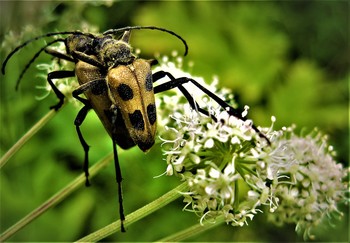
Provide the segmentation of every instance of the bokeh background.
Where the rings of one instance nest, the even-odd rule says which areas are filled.
[[[349,3],[345,1],[222,2],[200,1],[193,2],[143,1],[95,2],[73,1],[56,2],[32,1],[0,1],[0,41],[7,40],[1,47],[1,63],[13,47],[34,36],[54,31],[75,30],[84,28],[104,30],[132,25],[152,25],[167,28],[181,35],[189,44],[189,53],[184,63],[193,62],[192,74],[211,80],[215,74],[220,79],[220,87],[231,88],[239,104],[250,106],[250,116],[258,126],[270,126],[271,115],[277,116],[276,129],[296,123],[298,130],[317,127],[329,135],[329,140],[338,153],[336,160],[348,166],[349,132],[348,128],[349,108]],[[73,124],[78,108],[68,105],[17,153],[1,171],[0,186],[1,233],[16,222],[80,174],[83,158],[83,152]],[[18,233],[11,241],[70,241],[75,240],[108,224],[118,217],[117,191],[113,163],[92,179],[92,187],[82,188]],[[1,156],[34,124],[48,112],[48,107],[57,101],[54,94],[39,102],[35,97],[42,95],[44,91],[34,88],[45,83],[45,79],[39,78],[34,64],[23,79],[19,90],[15,92],[15,82],[20,72],[36,50],[45,43],[39,41],[25,48],[11,60],[6,70],[6,76],[1,75],[0,90],[0,150]],[[124,180],[124,196],[126,213],[130,213],[175,187],[179,182],[177,178],[163,176],[159,178],[152,178],[165,172],[166,164],[158,142],[149,153],[144,154],[136,148],[125,151],[119,150]],[[129,227],[126,234],[115,234],[106,239],[112,241],[151,241],[171,234],[197,223],[198,219],[194,214],[182,211],[184,205],[180,199]],[[241,227],[221,226],[188,240],[195,241],[226,241],[291,242],[302,241],[302,237],[295,234],[293,225],[278,227],[266,222],[265,216],[261,213],[247,226]],[[167,34],[144,30],[133,32],[131,44],[140,49],[143,57],[153,57],[155,53],[170,55],[173,50],[183,53],[183,47],[179,41]],[[111,141],[94,113],[90,112],[82,128],[85,137],[91,147],[90,160],[92,164],[112,151]],[[325,223],[316,231],[317,241],[349,241],[347,213],[342,221],[332,221],[335,227]],[[52,59],[43,53],[36,63],[49,63]],[[347,207],[341,207],[346,213]]]

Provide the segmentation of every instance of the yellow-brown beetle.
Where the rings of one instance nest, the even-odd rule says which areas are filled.
[[[134,26],[106,31],[100,36],[78,31],[71,31],[50,33],[30,39],[14,49],[6,58],[2,66],[2,71],[4,75],[7,62],[17,51],[32,42],[47,37],[61,35],[70,35],[66,38],[58,38],[48,43],[35,54],[22,71],[16,83],[16,90],[21,79],[28,68],[43,51],[55,57],[75,63],[75,70],[66,70],[54,71],[48,74],[47,80],[60,102],[49,108],[57,110],[63,105],[65,97],[53,83],[53,79],[58,79],[76,76],[80,85],[73,93],[73,96],[83,103],[84,107],[80,110],[75,120],[77,133],[85,152],[84,169],[86,177],[86,185],[89,185],[88,174],[88,155],[89,147],[82,135],[80,128],[90,108],[95,111],[112,139],[113,143],[114,157],[118,186],[120,209],[120,217],[122,222],[121,229],[125,231],[123,224],[125,218],[123,210],[122,189],[121,185],[122,177],[117,153],[116,144],[125,149],[138,145],[141,150],[146,151],[154,144],[156,129],[156,112],[152,78],[151,65],[156,64],[157,60],[150,60],[138,59],[131,51],[129,40],[131,30],[140,29],[147,29],[163,31],[179,38],[185,44],[185,56],[188,49],[186,42],[174,32],[165,29],[152,26]],[[66,53],[61,53],[46,47],[58,42],[63,42],[66,47]],[[120,32],[125,32],[121,39],[115,39],[113,35]],[[87,99],[79,96],[83,92]]]

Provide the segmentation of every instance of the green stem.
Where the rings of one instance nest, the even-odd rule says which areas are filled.
[[[82,174],[61,190],[54,195],[41,205],[19,221],[4,232],[0,237],[0,242],[4,241],[13,235],[28,224],[41,215],[49,209],[60,202],[69,195],[75,191],[75,190],[84,185],[86,179],[84,174]],[[96,175],[98,171],[105,167],[113,158],[113,154],[111,153],[99,161],[89,169],[90,174],[90,178]]]
[[[185,191],[188,187],[187,182],[184,182],[178,186],[157,199],[141,208],[126,216],[125,222],[125,226],[128,226],[137,221],[149,215],[155,211],[160,209],[181,196],[181,192]],[[88,235],[83,238],[78,240],[77,242],[94,242],[99,241],[116,232],[120,231],[121,225],[120,220],[117,221],[106,226],[95,232]]]
[[[170,236],[164,238],[157,241],[155,242],[179,242],[187,239],[208,230],[220,225],[225,222],[224,216],[220,214],[215,220],[215,222],[209,222],[207,221],[201,224],[199,223],[183,230]]]
[[[0,169],[4,166],[13,155],[20,150],[27,141],[43,127],[46,123],[52,119],[57,112],[58,111],[52,110],[50,110],[47,114],[38,121],[32,128],[15,143],[5,154],[0,160]]]

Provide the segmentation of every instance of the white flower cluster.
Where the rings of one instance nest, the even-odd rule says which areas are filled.
[[[277,223],[293,223],[297,225],[297,230],[311,237],[310,230],[324,218],[330,214],[337,211],[337,204],[345,197],[347,185],[342,181],[347,174],[340,164],[336,163],[333,158],[331,148],[327,145],[325,137],[318,133],[300,137],[293,133],[293,128],[285,128],[279,131],[273,131],[273,127],[260,129],[270,139],[271,145],[253,129],[251,121],[244,121],[228,115],[226,111],[219,106],[202,92],[198,92],[196,87],[186,87],[191,93],[201,108],[206,110],[218,119],[213,119],[190,107],[180,92],[165,94],[157,98],[160,129],[160,134],[167,163],[167,175],[175,175],[188,182],[189,191],[183,193],[186,210],[194,212],[201,217],[201,221],[206,220],[213,220],[220,215],[224,215],[226,222],[236,226],[242,226],[257,213],[267,209],[269,219]],[[201,78],[193,77],[188,73],[176,68],[176,64],[164,59],[158,69],[172,73],[176,77],[190,77],[205,86],[205,82]],[[230,96],[228,91],[221,92],[212,84],[208,89],[214,92],[225,101]]]
[[[266,162],[271,169],[272,174],[285,178],[278,183],[274,189],[274,193],[279,199],[279,205],[274,213],[268,215],[269,220],[280,225],[286,223],[295,223],[297,231],[304,234],[304,238],[314,238],[311,231],[322,221],[336,214],[342,217],[342,213],[338,211],[337,206],[340,202],[345,201],[347,188],[346,179],[348,174],[347,170],[343,168],[342,164],[336,162],[333,157],[334,153],[333,148],[327,144],[327,137],[323,135],[316,129],[311,133],[303,137],[300,137],[294,134],[292,129],[286,129],[283,131],[275,132],[275,141],[273,144],[273,149],[266,158]]]
[[[276,199],[269,194],[269,190],[259,172],[266,169],[263,162],[258,159],[259,154],[257,150],[267,146],[267,141],[259,136],[253,128],[250,120],[243,121],[233,116],[229,116],[228,113],[192,84],[187,84],[183,86],[189,90],[201,108],[208,110],[211,115],[216,116],[215,120],[191,108],[181,93],[160,96],[158,113],[161,126],[165,125],[165,131],[161,131],[160,134],[167,157],[167,174],[180,176],[183,180],[187,180],[191,191],[183,193],[187,204],[185,208],[196,213],[201,217],[201,221],[207,219],[214,219],[219,215],[224,215],[227,222],[233,225],[243,225],[259,211],[258,207],[262,204],[270,204],[274,207]],[[176,68],[176,64],[164,60],[159,69],[172,73],[176,77],[190,77],[205,86],[203,78],[194,77]],[[232,101],[232,96],[228,90],[220,91],[213,85],[207,88],[224,100]],[[243,114],[247,115],[247,107]]]

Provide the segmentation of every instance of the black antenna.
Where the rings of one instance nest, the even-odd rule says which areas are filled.
[[[18,90],[18,88],[20,81],[24,75],[27,70],[30,66],[40,54],[42,52],[49,46],[57,42],[63,42],[66,40],[61,38],[62,39],[56,39],[48,43],[38,51],[26,65],[22,71],[18,79],[17,78],[15,89]]]
[[[48,34],[38,36],[28,40],[23,43],[15,48],[14,50],[9,53],[2,65],[2,70],[1,68],[2,74],[5,74],[5,68],[8,61],[14,54],[27,45],[32,42],[38,40],[42,38],[59,35],[75,34],[80,35],[85,35],[93,38],[95,37],[94,35],[90,33],[86,33],[78,31],[66,31],[62,32],[58,32],[46,33]]]
[[[165,32],[177,37],[179,39],[182,41],[185,47],[185,51],[184,56],[186,56],[188,52],[188,46],[185,40],[179,35],[172,31],[168,30],[167,29],[153,26],[127,26],[129,27],[125,27],[116,29],[111,29],[104,32],[103,31],[103,35],[113,34],[124,31],[133,30],[139,30],[144,29],[157,30]]]

